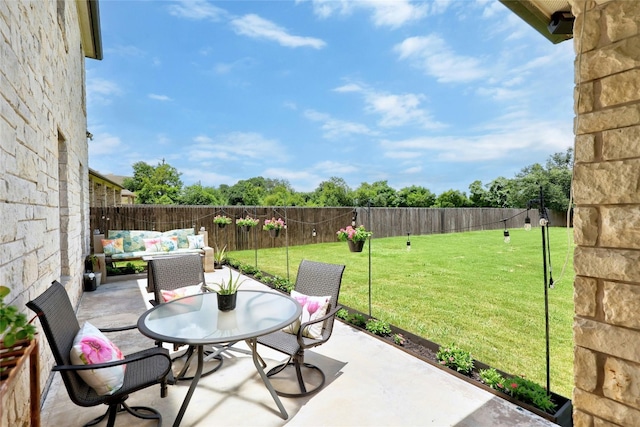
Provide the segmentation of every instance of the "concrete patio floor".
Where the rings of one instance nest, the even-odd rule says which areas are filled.
[[[200,380],[181,425],[186,426],[439,426],[477,427],[550,426],[556,425],[443,371],[384,342],[337,321],[331,339],[325,344],[306,354],[307,360],[321,367],[327,375],[327,382],[320,392],[305,398],[281,398],[290,418],[286,420],[281,418],[276,405],[257,372],[250,356],[235,352],[226,352],[223,365],[218,371]],[[93,292],[85,292],[78,307],[78,317],[81,323],[88,320],[98,327],[119,326],[136,323],[139,316],[150,307],[145,278],[130,278],[123,280],[111,280]],[[59,375],[55,374],[43,405],[41,417],[43,426],[80,426],[104,412],[106,407],[83,408],[74,405],[68,397]],[[168,397],[161,399],[159,385],[131,394],[128,405],[142,405],[154,407],[161,412],[165,426],[172,425],[189,386],[188,380],[169,387]],[[135,331],[107,335],[126,353],[155,345],[152,341]],[[259,345],[259,351],[269,368],[286,359],[284,355]],[[116,426],[156,426],[122,413],[116,421]],[[229,275],[225,269],[205,274],[208,283]],[[241,285],[243,289],[269,289],[258,282],[250,280]],[[247,348],[242,342],[235,347]]]

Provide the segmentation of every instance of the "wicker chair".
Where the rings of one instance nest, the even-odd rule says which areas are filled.
[[[294,290],[309,296],[331,296],[329,307],[325,316],[311,322],[303,323],[300,327],[297,335],[279,331],[260,337],[256,340],[261,344],[286,354],[290,357],[286,362],[269,370],[267,376],[272,377],[279,373],[287,374],[287,371],[294,370],[298,385],[295,392],[290,392],[278,389],[278,385],[272,380],[274,387],[279,395],[287,397],[300,397],[309,395],[320,390],[324,384],[325,380],[324,372],[318,367],[304,362],[304,353],[306,349],[318,346],[328,341],[331,336],[336,312],[342,307],[337,306],[342,277],[345,266],[303,260],[299,267]],[[309,325],[323,322],[321,339],[313,339],[302,336],[303,329]],[[315,373],[319,380],[311,381]],[[293,376],[292,372],[289,376]]]
[[[151,305],[157,305],[163,303],[162,290],[170,291],[189,286],[203,286],[205,283],[204,271],[200,254],[185,254],[177,256],[161,256],[153,258],[148,261],[149,276],[153,281],[153,286],[154,300],[150,300]],[[182,379],[189,380],[194,378],[191,376],[185,376],[196,354],[194,346],[189,346],[185,353],[173,359],[174,361],[180,359],[185,359],[184,365],[180,371],[175,377],[170,379],[170,384]],[[205,376],[214,372],[220,368],[222,364],[222,357],[217,354],[213,357],[208,357],[207,362],[215,359],[206,369],[201,376]],[[180,346],[176,345],[173,350],[177,350]],[[210,354],[210,351],[205,351],[206,354]],[[162,342],[157,344],[161,346]]]
[[[136,417],[148,420],[157,419],[160,426],[162,422],[161,414],[155,409],[141,406],[131,407],[124,403],[129,394],[156,384],[161,384],[161,398],[166,396],[166,379],[171,367],[171,360],[167,350],[155,347],[127,355],[124,360],[92,365],[71,365],[70,354],[74,339],[80,329],[78,321],[65,289],[59,282],[55,281],[46,291],[35,299],[27,303],[27,307],[37,313],[56,363],[52,371],[59,371],[71,400],[79,406],[88,407],[104,404],[108,405],[108,410],[102,415],[89,422],[85,426],[95,425],[108,416],[108,427],[114,426],[117,413],[125,410]],[[127,364],[123,386],[112,395],[99,395],[77,375],[77,371],[122,365]],[[135,325],[130,327],[102,329],[103,333],[135,329]]]

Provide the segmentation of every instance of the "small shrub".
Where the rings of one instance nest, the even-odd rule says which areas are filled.
[[[263,273],[259,271],[260,272],[258,272],[254,274],[254,278],[259,281],[262,281],[264,277]]]
[[[258,272],[259,271],[255,266],[248,264],[241,264],[240,267],[241,272],[248,275],[252,275]]]
[[[504,392],[505,378],[494,368],[490,368],[488,369],[480,370],[479,375],[482,381],[488,386],[493,389]]]
[[[346,321],[348,319],[349,315],[348,309],[342,308],[336,312],[336,317],[338,317],[338,318]]]
[[[392,334],[389,323],[382,320],[376,319],[369,319],[366,323],[366,330],[376,335],[383,336]]]
[[[544,411],[549,412],[555,408],[556,406],[551,400],[550,396],[544,388],[538,384],[532,381],[522,377],[513,377],[506,380],[505,388],[505,392],[518,400],[532,405]]]
[[[471,353],[460,348],[453,344],[440,347],[436,355],[439,362],[440,363],[463,374],[467,375],[472,372],[474,365],[473,359]]]
[[[357,313],[355,313],[348,317],[348,322],[358,327],[365,327],[366,323],[366,319],[364,315]]]
[[[232,267],[236,269],[238,269],[241,264],[241,263],[239,260],[227,257],[227,264]]]
[[[396,345],[403,346],[406,342],[406,338],[401,334],[397,333],[393,335],[393,340]]]

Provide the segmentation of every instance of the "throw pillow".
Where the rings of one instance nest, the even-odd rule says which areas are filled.
[[[74,339],[70,354],[70,358],[73,365],[89,365],[109,362],[124,359],[122,352],[97,328],[88,322],[85,322],[83,326],[79,331]],[[98,395],[111,395],[121,388],[124,382],[124,378],[126,365],[90,370],[85,370],[77,371],[81,378],[90,386],[95,390]]]
[[[162,239],[163,238],[159,237],[157,238],[153,238],[143,239],[143,240],[145,247],[146,252],[162,252]]]
[[[202,235],[188,235],[189,249],[200,249],[204,248],[204,236]]]
[[[161,239],[161,249],[165,252],[174,251],[178,249],[178,238],[177,236],[167,237],[163,236]]]
[[[191,285],[193,286],[188,286],[172,290],[161,290],[161,295],[165,303],[171,300],[187,296],[195,295],[201,293],[202,285]]]
[[[293,334],[297,334],[302,323],[308,322],[320,318],[326,314],[329,307],[330,296],[308,296],[293,290],[291,292],[291,296],[302,305],[302,313],[299,319],[297,319],[290,325],[284,328],[282,331]],[[318,339],[322,337],[321,335],[323,323],[321,322],[306,327],[303,331],[302,335],[309,338]]]
[[[106,255],[110,255],[124,253],[123,244],[123,238],[117,238],[113,239],[101,239],[101,243],[103,247],[103,251]]]

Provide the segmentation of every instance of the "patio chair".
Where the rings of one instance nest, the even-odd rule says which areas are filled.
[[[288,355],[289,359],[285,362],[269,370],[267,374],[279,395],[287,397],[300,397],[312,394],[320,390],[325,382],[325,374],[320,368],[304,361],[305,350],[321,345],[328,341],[331,336],[336,312],[342,307],[337,305],[342,277],[345,266],[311,261],[303,260],[299,267],[294,290],[308,296],[330,296],[329,305],[325,315],[314,320],[301,324],[296,334],[285,332],[281,330],[258,338],[257,342],[261,344]],[[304,337],[303,330],[315,324],[321,324],[321,332],[318,339]],[[293,372],[289,372],[294,370],[297,381],[294,391],[288,391],[283,389],[291,390],[292,386],[285,381],[273,381],[275,375],[282,373],[283,377],[293,378]],[[280,382],[284,387],[277,387]]]
[[[190,288],[188,292],[202,292],[205,281],[204,271],[200,254],[185,254],[177,256],[160,256],[148,260],[149,275],[153,280],[153,287],[154,299],[149,301],[154,306],[166,302],[162,292],[174,292],[183,288]],[[185,359],[184,365],[178,374],[169,381],[174,383],[181,379],[191,380],[194,376],[185,376],[197,353],[194,346],[189,346],[185,352],[172,360]],[[218,370],[222,364],[222,357],[217,354],[215,356],[207,358],[207,362],[215,359],[215,363],[209,363],[206,369],[201,376],[206,376]],[[174,345],[174,350],[178,349],[181,345]],[[210,355],[211,351],[205,351],[206,355]],[[161,346],[161,342],[156,343]]]
[[[27,307],[35,312],[39,318],[56,363],[52,370],[60,372],[69,396],[74,403],[85,408],[102,404],[108,405],[107,411],[102,415],[89,422],[85,426],[95,425],[108,416],[108,427],[114,426],[117,413],[124,411],[144,420],[157,419],[160,426],[162,422],[161,414],[153,408],[141,406],[128,406],[125,402],[130,393],[161,383],[161,397],[165,397],[167,392],[166,379],[171,367],[171,360],[167,350],[154,347],[125,356],[125,360],[89,365],[72,365],[70,354],[74,339],[81,328],[64,287],[55,280],[48,289],[35,299],[27,303]],[[99,395],[77,374],[81,370],[96,370],[126,364],[123,386],[111,395]],[[101,329],[104,333],[136,329],[136,325],[128,327]]]

